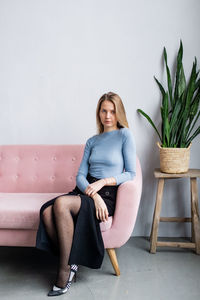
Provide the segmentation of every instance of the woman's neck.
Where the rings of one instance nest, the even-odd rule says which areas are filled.
[[[108,132],[115,131],[119,129],[118,127],[113,127],[115,128],[104,128],[104,129],[103,133]]]

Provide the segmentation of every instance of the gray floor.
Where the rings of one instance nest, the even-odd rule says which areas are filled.
[[[81,267],[77,276],[77,282],[73,284],[67,294],[58,297],[60,299],[73,299],[102,300],[107,299],[111,300],[115,299],[148,300],[152,299],[157,300],[185,300],[191,299],[195,300],[200,299],[200,256],[196,255],[192,250],[185,249],[159,248],[156,254],[149,254],[149,242],[147,238],[132,237],[126,245],[117,250],[117,254],[121,271],[121,276],[117,277],[113,275],[113,270],[106,253],[101,270],[93,270],[83,267]],[[46,253],[33,248],[0,247],[0,300],[9,299],[19,300],[26,299],[49,299],[46,294],[55,280],[56,259]]]

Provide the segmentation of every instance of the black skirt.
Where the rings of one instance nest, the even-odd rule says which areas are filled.
[[[36,241],[36,248],[50,252],[55,255],[57,255],[59,250],[54,248],[50,240],[46,231],[44,223],[42,219],[42,213],[48,206],[53,205],[56,199],[61,196],[74,195],[80,195],[81,200],[81,204],[80,209],[78,215],[74,219],[74,234],[73,239],[72,246],[69,259],[69,265],[74,264],[81,265],[95,269],[100,268],[103,260],[104,254],[104,246],[100,228],[100,221],[96,217],[96,212],[94,203],[93,199],[86,195],[81,192],[77,186],[76,186],[74,190],[66,194],[60,195],[54,199],[50,200],[43,205],[40,210],[40,221]],[[98,193],[104,200],[108,210],[109,216],[113,216],[115,208],[117,190],[118,186],[104,186]],[[88,175],[87,178],[88,182],[91,183],[96,181],[100,179],[98,179]]]

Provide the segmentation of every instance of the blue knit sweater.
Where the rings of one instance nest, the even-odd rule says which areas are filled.
[[[114,177],[118,185],[126,181],[133,179],[136,173],[136,149],[134,139],[130,129],[126,128],[120,128],[122,129],[101,133],[103,134],[96,135],[92,137],[87,140],[82,161],[80,165],[76,179],[76,183],[79,189],[84,193],[85,190],[89,183],[86,178],[88,173],[92,176],[99,179],[111,177]]]

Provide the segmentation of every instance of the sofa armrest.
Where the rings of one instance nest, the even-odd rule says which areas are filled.
[[[104,243],[106,248],[116,248],[120,247],[127,242],[131,235],[134,228],[135,223],[138,211],[140,201],[142,188],[142,176],[140,168],[139,170],[139,174],[132,180],[124,183],[120,185],[118,189],[117,194],[115,213],[113,217],[113,222],[109,231],[103,232],[103,237]]]

